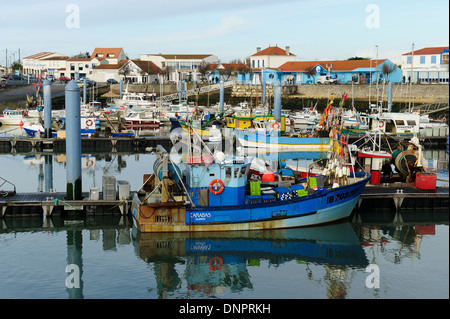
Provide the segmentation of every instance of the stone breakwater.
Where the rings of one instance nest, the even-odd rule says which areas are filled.
[[[366,101],[371,100],[375,102],[377,94],[377,90],[376,85],[352,85],[343,84],[333,85],[310,84],[308,85],[291,85],[283,86],[283,98],[325,99],[330,96],[335,99],[340,98],[343,94],[347,93],[349,98],[353,97],[356,100],[362,100]],[[410,98],[414,104],[418,104],[429,103],[445,99],[449,99],[449,85],[445,84],[413,84],[411,87],[406,84],[393,84],[392,89],[393,101],[399,103],[409,102]],[[231,97],[261,97],[261,86],[235,85],[231,93]],[[387,101],[388,95],[388,88],[387,84],[378,84],[378,96],[382,97],[384,101]],[[266,87],[267,96],[273,96],[273,86],[270,85]]]

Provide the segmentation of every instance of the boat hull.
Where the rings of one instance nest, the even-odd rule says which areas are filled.
[[[294,151],[317,152],[327,152],[330,148],[330,138],[310,137],[287,137],[249,132],[237,130],[234,132],[240,144],[245,147],[256,147],[261,148],[274,149],[279,152],[282,151]]]
[[[177,207],[147,206],[142,204],[136,194],[133,196],[132,211],[134,226],[142,232],[190,232],[213,231],[232,231],[278,229],[304,227],[326,224],[346,219],[350,216],[370,176],[367,174],[364,178],[353,184],[333,189],[322,189],[314,194],[289,200],[266,203],[215,207],[199,207],[195,208],[181,205]]]

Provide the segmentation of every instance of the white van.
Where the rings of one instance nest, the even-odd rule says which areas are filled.
[[[328,75],[326,76],[318,76],[317,79],[317,83],[320,84],[337,84],[337,78],[332,76],[328,76]]]

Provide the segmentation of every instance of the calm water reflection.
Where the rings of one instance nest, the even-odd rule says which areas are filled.
[[[403,224],[394,224],[390,214],[361,213],[358,224],[348,222],[321,227],[272,231],[178,234],[143,234],[130,227],[129,219],[118,216],[101,216],[81,218],[53,218],[49,220],[22,218],[3,218],[0,232],[0,298],[35,298],[54,299],[78,298],[201,299],[209,298],[232,299],[290,299],[294,298],[313,299],[338,298],[356,299],[421,298],[449,298],[448,275],[448,212],[403,212]],[[378,269],[379,287],[373,285],[374,265]],[[424,214],[428,214],[428,222],[423,222]]]

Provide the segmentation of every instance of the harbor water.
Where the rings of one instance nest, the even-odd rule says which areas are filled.
[[[0,230],[0,299],[263,299],[449,299],[449,220],[447,211],[402,211],[402,223],[394,223],[394,212],[379,212],[375,211],[360,211],[359,219],[320,227],[270,231],[193,234],[141,234],[133,228],[129,217],[117,215],[71,215],[50,217],[6,217],[2,219]],[[18,193],[46,191],[46,188],[61,192],[66,189],[65,155],[0,154],[0,176],[14,184]],[[131,191],[139,189],[143,182],[143,174],[151,173],[155,154],[100,153],[82,155],[82,188],[85,193],[92,188],[102,188],[102,176],[114,176],[117,181],[124,180],[129,182]],[[425,167],[438,175],[438,185],[448,185],[448,152],[444,150],[425,150]],[[51,176],[46,168],[46,163],[52,163]],[[297,159],[289,159],[294,166]]]

